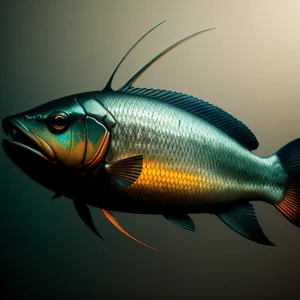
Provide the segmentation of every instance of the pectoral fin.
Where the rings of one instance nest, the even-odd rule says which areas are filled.
[[[165,218],[176,225],[177,225],[187,230],[194,231],[195,231],[195,225],[192,219],[186,214],[174,214],[172,215],[163,215]]]
[[[104,238],[98,233],[98,232],[93,222],[90,211],[89,210],[87,205],[86,204],[79,201],[75,201],[74,199],[74,205],[76,210],[78,214],[81,219],[89,229],[93,231],[96,235],[102,239]]]
[[[232,229],[241,235],[248,239],[261,244],[268,245],[274,245],[265,235],[262,230],[258,222],[254,209],[253,205],[250,203],[246,203],[230,210],[217,215],[222,221]]]
[[[142,155],[139,155],[135,156],[124,159],[114,162],[110,163],[106,163],[105,167],[107,172],[111,179],[114,183],[121,187],[127,187],[133,184],[139,177],[142,171],[143,163],[143,157]]]
[[[119,230],[124,234],[138,243],[151,249],[159,252],[159,250],[148,245],[142,242],[135,238],[123,229],[119,224],[112,214],[108,210],[102,209],[101,210],[102,212],[109,221]]]

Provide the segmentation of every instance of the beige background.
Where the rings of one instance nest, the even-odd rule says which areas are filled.
[[[127,59],[117,75],[113,87],[117,88],[160,51],[174,42],[194,32],[211,27],[217,28],[187,42],[154,64],[137,82],[136,86],[169,89],[193,95],[219,106],[244,122],[258,137],[260,144],[257,154],[269,155],[291,140],[300,136],[300,17],[300,2],[296,0],[244,1],[240,0],[174,1],[153,0],[67,1],[2,1],[0,10],[1,24],[1,61],[0,118],[66,95],[84,91],[102,89],[119,60],[134,42],[151,27],[165,19],[166,23],[153,32]],[[242,238],[222,224],[216,217],[207,215],[194,215],[197,230],[195,235],[173,225],[159,216],[145,216],[117,213],[118,220],[134,235],[162,250],[160,254],[153,253],[121,235],[96,210],[92,210],[96,225],[109,242],[101,242],[84,227],[68,199],[50,201],[51,193],[29,179],[11,163],[1,149],[0,170],[2,226],[1,264],[3,269],[0,293],[8,293],[7,299],[68,299],[163,299],[266,299],[298,299],[300,258],[300,230],[288,222],[273,207],[263,203],[256,203],[257,213],[265,233],[277,246],[272,248],[259,245]]]

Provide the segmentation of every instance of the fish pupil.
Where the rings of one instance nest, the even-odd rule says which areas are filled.
[[[61,116],[57,116],[55,119],[55,124],[58,128],[59,127],[65,126],[66,122],[65,118]]]
[[[69,119],[67,115],[63,114],[64,113],[59,114],[55,113],[57,114],[53,114],[50,118],[50,128],[54,131],[62,131],[66,129],[68,127],[69,123]]]

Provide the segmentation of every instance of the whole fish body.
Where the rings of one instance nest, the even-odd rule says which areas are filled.
[[[274,245],[264,234],[256,217],[252,201],[262,201],[272,204],[294,225],[300,226],[300,139],[293,140],[269,157],[259,157],[251,151],[258,148],[258,142],[254,134],[241,122],[223,110],[204,101],[188,95],[170,91],[134,87],[133,85],[140,75],[161,57],[180,44],[205,30],[189,36],[174,44],[159,54],[134,75],[126,84],[116,91],[111,88],[114,76],[119,67],[131,50],[160,23],[140,38],[126,54],[117,66],[103,91],[88,92],[69,96],[49,102],[26,112],[5,118],[2,122],[4,130],[13,140],[3,140],[3,148],[11,159],[34,180],[55,192],[54,198],[64,195],[73,200],[76,209],[83,222],[96,234],[101,237],[93,223],[87,204],[99,207],[112,224],[129,237],[143,245],[156,250],[135,238],[123,229],[110,210],[139,213],[161,214],[170,221],[188,230],[195,231],[195,224],[188,214],[205,212],[217,215],[224,223],[241,235],[255,242],[267,245]]]

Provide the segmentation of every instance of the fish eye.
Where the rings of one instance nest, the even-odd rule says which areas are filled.
[[[52,113],[48,118],[48,124],[51,130],[55,132],[62,132],[66,130],[69,126],[70,122],[69,116],[67,114],[63,113]]]

